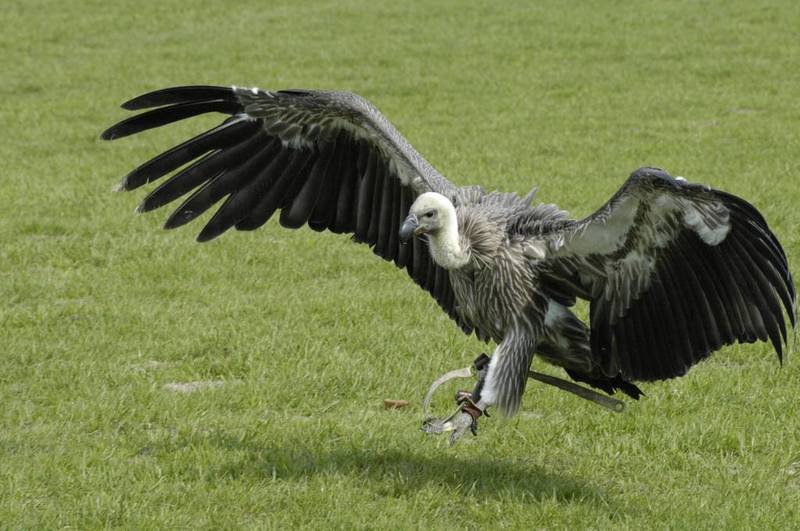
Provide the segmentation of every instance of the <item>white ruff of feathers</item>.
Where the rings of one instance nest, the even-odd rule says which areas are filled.
[[[438,193],[435,198],[441,218],[441,228],[437,231],[428,235],[430,252],[433,259],[436,264],[448,270],[458,269],[466,265],[469,260],[469,253],[462,250],[458,229],[458,222],[455,208],[449,200]]]

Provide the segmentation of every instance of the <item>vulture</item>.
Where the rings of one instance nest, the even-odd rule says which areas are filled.
[[[143,213],[182,200],[164,223],[167,229],[183,226],[219,204],[196,238],[203,243],[230,229],[255,230],[277,214],[282,227],[346,233],[403,270],[434,299],[464,332],[496,345],[493,355],[482,362],[474,391],[461,394],[456,412],[427,431],[450,431],[452,444],[491,406],[508,416],[518,411],[534,355],[561,368],[571,379],[611,394],[619,391],[637,399],[642,393],[634,383],[678,377],[719,348],[737,342],[770,341],[782,363],[788,328],[796,331],[796,291],[783,248],[756,207],[737,196],[645,166],[633,172],[615,194],[593,214],[577,221],[553,204],[534,203],[535,191],[525,196],[453,184],[428,163],[368,100],[349,92],[205,86],[181,86],[147,93],[121,104],[123,109],[140,112],[103,131],[102,139],[116,139],[206,113],[225,114],[222,123],[162,153],[127,173],[118,190],[133,190],[160,180],[136,209]],[[578,298],[589,302],[589,324],[585,324],[573,311]]]

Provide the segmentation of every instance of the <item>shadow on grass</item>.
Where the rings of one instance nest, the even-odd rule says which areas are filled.
[[[412,451],[392,450],[384,452],[350,448],[336,449],[322,449],[299,446],[285,447],[263,447],[240,441],[222,437],[215,438],[214,444],[236,451],[238,460],[208,470],[209,480],[228,479],[257,476],[262,479],[297,479],[323,475],[342,475],[368,482],[376,494],[392,496],[405,495],[433,486],[445,486],[458,495],[510,500],[532,500],[553,499],[564,502],[585,502],[607,506],[607,494],[598,488],[524,460],[496,458],[485,454],[478,447],[474,456],[457,456],[444,450],[434,455],[422,455]]]

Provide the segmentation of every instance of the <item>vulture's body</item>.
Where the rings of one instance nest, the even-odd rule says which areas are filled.
[[[119,187],[128,191],[172,173],[167,180],[147,196],[139,208],[144,212],[189,195],[165,223],[168,228],[183,225],[225,199],[197,238],[204,242],[231,228],[250,231],[264,224],[278,210],[281,225],[347,233],[408,272],[465,331],[498,344],[483,382],[472,398],[481,411],[492,404],[508,414],[517,411],[534,354],[565,368],[570,377],[611,393],[618,389],[636,398],[641,393],[632,381],[663,379],[682,375],[694,364],[728,343],[770,340],[781,358],[787,340],[786,315],[794,329],[796,296],[784,251],[758,211],[746,201],[730,194],[674,178],[658,168],[642,168],[631,175],[617,194],[592,216],[575,221],[553,205],[532,204],[533,193],[523,198],[512,193],[486,192],[478,186],[456,187],[429,165],[372,105],[354,94],[311,91],[277,91],[215,87],[179,87],[146,94],[122,105],[131,110],[154,108],[107,129],[102,137],[113,139],[203,113],[220,112],[231,115],[223,124],[170,150],[130,172]],[[590,328],[570,311],[578,298],[590,301]]]

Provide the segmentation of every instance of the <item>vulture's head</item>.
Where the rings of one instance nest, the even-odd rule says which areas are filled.
[[[435,235],[450,224],[455,222],[455,210],[451,202],[444,196],[435,192],[427,192],[420,195],[413,203],[406,218],[400,228],[399,234],[401,241],[408,242],[412,237],[427,234]]]

